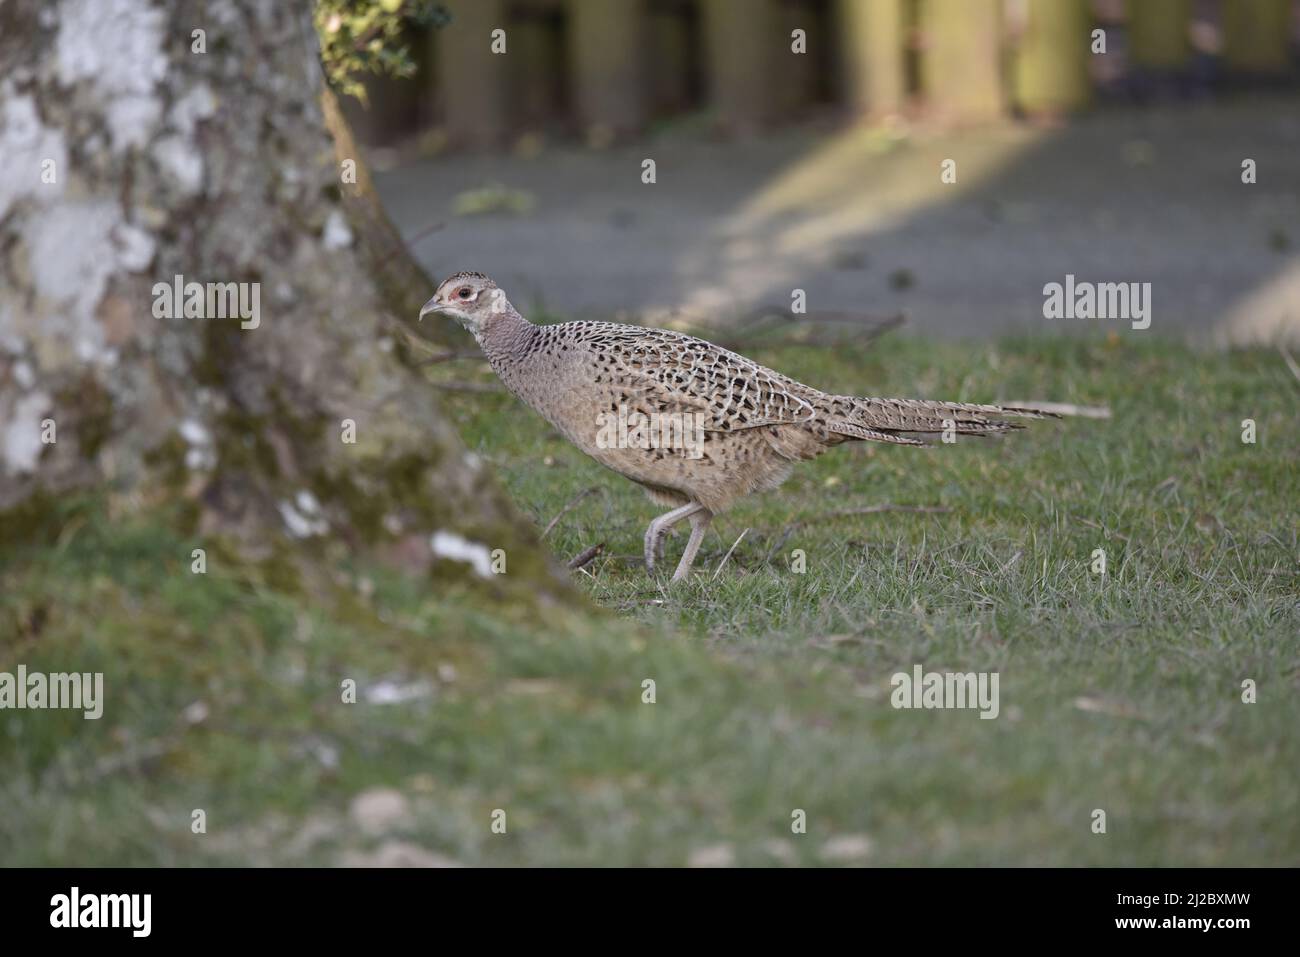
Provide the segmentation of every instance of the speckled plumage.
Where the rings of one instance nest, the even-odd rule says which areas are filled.
[[[1033,410],[961,403],[829,395],[704,340],[670,331],[602,322],[574,322],[538,327],[520,316],[498,288],[482,274],[460,272],[446,280],[422,313],[443,311],[456,317],[474,334],[494,371],[512,393],[538,412],[578,448],[607,467],[643,486],[654,501],[675,509],[652,524],[646,536],[647,565],[651,567],[668,526],[689,517],[694,531],[675,578],[684,577],[710,517],[744,496],[780,486],[795,465],[847,440],[862,440],[926,446],[915,434],[940,433],[947,427],[959,434],[992,435],[1017,427],[1004,417],[1042,417]],[[696,449],[611,447],[600,441],[601,424],[622,408],[629,413],[691,415],[689,421],[703,423],[702,442]]]

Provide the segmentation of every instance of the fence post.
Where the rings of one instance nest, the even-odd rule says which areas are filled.
[[[489,146],[499,143],[507,124],[507,58],[510,54],[507,34],[507,54],[491,53],[492,30],[507,28],[504,0],[443,0],[453,18],[451,23],[436,31],[436,65],[443,123],[449,138],[454,142],[475,146]]]
[[[1291,0],[1231,0],[1223,4],[1224,60],[1229,68],[1240,72],[1260,74],[1276,74],[1285,72],[1289,66],[1289,52]]]
[[[905,95],[903,15],[902,0],[839,0],[836,10],[842,45],[844,72],[843,84],[846,104],[857,115],[878,119],[898,114],[903,107]]]
[[[745,130],[761,126],[775,117],[774,84],[779,81],[776,70],[781,41],[776,7],[771,0],[705,0],[706,66],[711,105],[721,122],[736,129]]]
[[[602,130],[614,133],[631,133],[639,130],[646,120],[648,92],[643,52],[647,43],[649,24],[644,16],[644,0],[570,0],[570,38],[568,53],[572,63],[577,110],[584,129],[590,134]]]
[[[1003,114],[1004,102],[1001,60],[1001,0],[921,0],[921,28],[924,38],[921,69],[923,91],[933,114],[944,120],[961,123],[975,123],[994,120]]]
[[[1160,71],[1174,71],[1186,66],[1190,59],[1191,49],[1189,35],[1192,6],[1191,0],[1146,0],[1137,4],[1129,3],[1127,11],[1131,58],[1135,66]]]
[[[1017,107],[1029,114],[1057,114],[1081,109],[1090,102],[1092,91],[1089,69],[1091,16],[1087,0],[1027,0],[1024,31],[1015,50],[1014,67],[1014,87]]]

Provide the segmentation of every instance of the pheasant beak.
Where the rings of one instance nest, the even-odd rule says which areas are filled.
[[[419,319],[422,320],[426,315],[431,314],[443,313],[447,311],[447,307],[434,299],[430,299],[422,308],[419,314]]]

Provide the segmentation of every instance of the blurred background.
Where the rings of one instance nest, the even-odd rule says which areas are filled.
[[[698,326],[789,310],[792,289],[806,290],[810,315],[840,313],[883,319],[903,314],[916,333],[976,336],[1044,328],[1042,286],[1072,273],[1080,280],[1152,282],[1154,330],[1224,342],[1295,340],[1300,322],[1300,270],[1295,223],[1300,220],[1300,2],[1284,0],[444,0],[439,16],[406,29],[407,76],[369,76],[346,102],[347,116],[367,151],[381,195],[416,256],[436,276],[466,267],[491,273],[524,311]],[[491,34],[505,30],[505,55],[492,52]],[[655,160],[655,183],[642,183],[643,160]],[[1246,159],[1255,161],[1257,182],[1242,183]],[[954,160],[955,183],[941,180],[941,163]],[[1049,331],[1090,332],[1066,321]]]

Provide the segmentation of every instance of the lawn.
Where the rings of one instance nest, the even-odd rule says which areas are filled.
[[[984,401],[1045,399],[1111,407],[1113,418],[1046,421],[1008,437],[925,449],[846,445],[799,469],[785,487],[716,518],[689,583],[648,580],[639,562],[642,533],[655,508],[636,487],[587,460],[505,393],[447,389],[446,402],[469,446],[490,462],[528,516],[564,561],[601,542],[605,551],[575,576],[602,610],[545,614],[498,605],[488,617],[467,586],[434,588],[380,567],[340,567],[325,594],[287,584],[258,566],[219,559],[203,577],[189,573],[190,541],[162,514],[109,518],[101,501],[70,502],[37,549],[6,548],[0,561],[0,669],[105,671],[105,718],[94,722],[66,712],[4,712],[0,748],[0,862],[8,864],[412,863],[515,864],[883,864],[1293,865],[1300,862],[1300,435],[1295,422],[1300,385],[1273,351],[1201,352],[1143,336],[935,344],[892,335],[869,345],[800,343],[796,327],[754,335],[744,348],[756,359],[829,391]],[[894,709],[889,679],[920,664],[928,671],[989,671],[1000,675],[1000,713]],[[483,364],[468,359],[429,367],[433,383],[492,384]],[[357,682],[357,703],[340,700],[345,680]],[[1106,833],[1093,833],[1094,810],[1106,811]],[[192,832],[194,810],[204,810],[207,833]],[[1255,443],[1241,441],[1245,418],[1255,420]],[[1105,550],[1106,574],[1094,573],[1094,550]],[[669,541],[668,571],[685,538]],[[1241,700],[1249,678],[1258,700]]]

